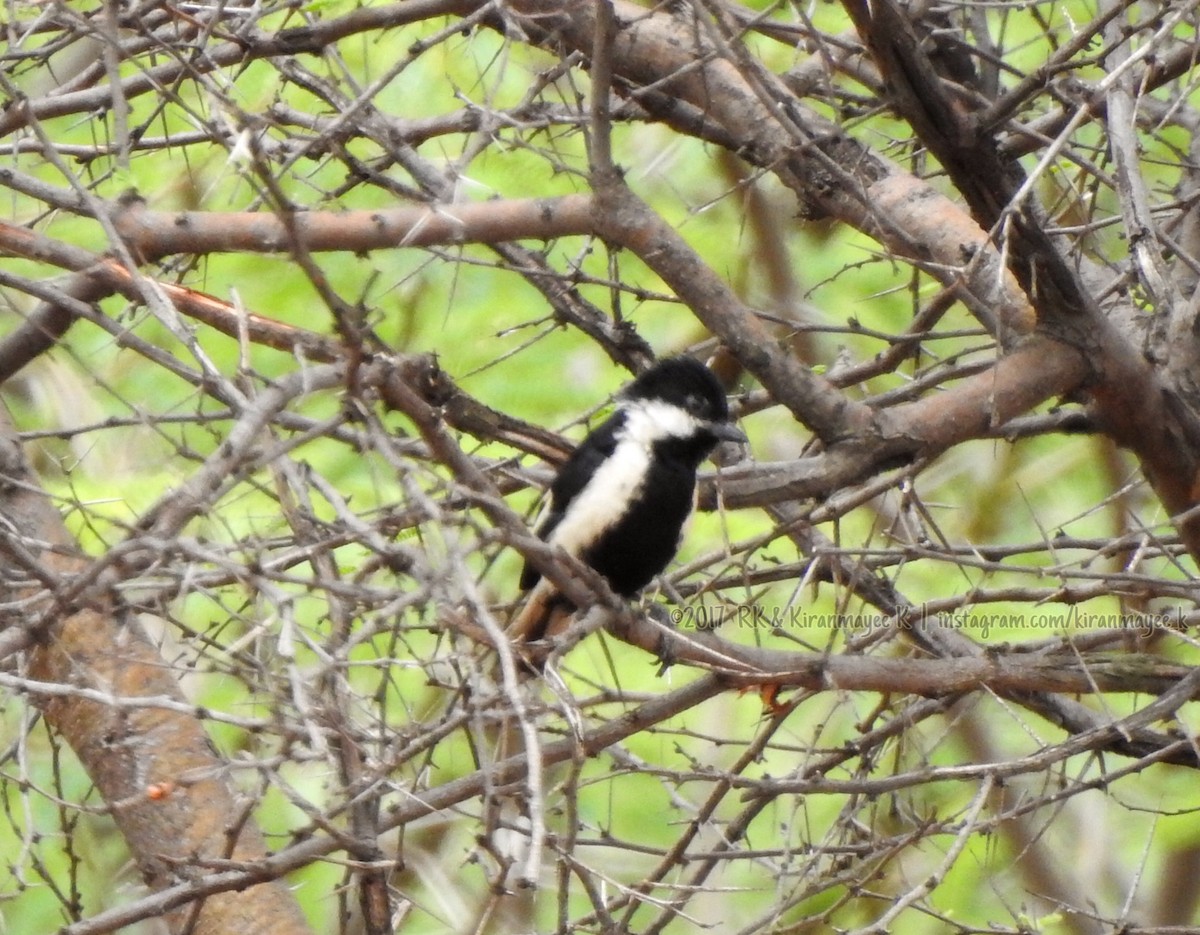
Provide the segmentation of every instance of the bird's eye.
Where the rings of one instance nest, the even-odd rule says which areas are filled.
[[[688,394],[685,400],[686,408],[691,411],[698,411],[703,408],[704,402],[702,398],[696,394]]]

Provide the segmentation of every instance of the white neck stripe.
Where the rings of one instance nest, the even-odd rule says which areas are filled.
[[[659,400],[636,400],[625,403],[622,407],[625,414],[625,423],[620,430],[620,436],[647,445],[670,437],[685,438],[692,436],[704,425],[703,421],[676,405]]]

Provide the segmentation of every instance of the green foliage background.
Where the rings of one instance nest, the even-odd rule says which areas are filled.
[[[481,246],[319,258],[336,292],[367,307],[375,331],[398,352],[433,352],[462,388],[492,407],[580,438],[626,378],[590,341],[550,320],[543,298]],[[57,351],[32,365],[6,394],[44,481],[85,549],[99,556],[222,441],[218,404],[96,329],[80,324]],[[0,848],[10,873],[0,884],[0,929],[35,935],[62,925],[64,901],[95,911],[137,892],[109,818],[65,803],[100,804],[70,752],[28,726],[37,715],[17,698],[5,701]],[[1131,463],[1091,438],[1050,437],[1013,443],[980,441],[955,449],[921,478],[919,494],[946,540],[982,546],[1031,543],[1028,563],[1087,562],[1087,557],[1041,551],[1047,537],[1111,537],[1125,507],[1107,507],[1115,489],[1136,480]],[[578,810],[601,864],[609,842],[638,841],[647,870],[675,840],[693,790],[635,770],[636,757],[674,770],[719,771],[728,766],[763,723],[762,704],[752,696],[724,696],[684,716],[678,737],[657,731],[583,766]],[[806,320],[826,331],[815,337],[821,358],[868,357],[883,348],[868,332],[898,332],[911,319],[915,300],[936,290],[855,232],[800,220],[792,197],[767,176],[750,183],[784,235]],[[1087,831],[1075,841],[1056,841],[1057,857],[1106,914],[1116,914],[1130,894],[1102,875],[1117,866],[1146,888],[1180,852],[1197,848],[1194,776],[1179,769],[1153,767],[1030,817]],[[769,273],[744,213],[749,191],[712,149],[652,124],[618,127],[614,151],[634,187],[751,303],[770,308]],[[379,109],[414,120],[457,111],[467,101],[489,110],[516,104],[554,60],[481,29],[434,46],[375,99]],[[495,130],[498,141],[464,163],[472,138],[441,137],[421,154],[455,170],[461,194],[473,200],[554,195],[586,190],[586,140],[576,128],[550,126],[530,149],[528,134]],[[67,167],[99,197],[111,200],[131,186],[156,210],[247,210],[257,202],[243,163],[215,147],[208,151],[137,153],[126,168],[103,156]],[[605,309],[615,306],[662,355],[680,351],[706,338],[699,325],[636,260],[578,238],[545,245],[554,267],[576,270],[579,292]],[[984,724],[994,751],[1017,757],[1058,740],[1055,730],[995,699],[979,698],[906,734],[877,773],[975,761]],[[409,836],[406,853],[419,887],[406,932],[466,931],[466,914],[488,887],[469,824],[448,822]],[[905,916],[896,933],[979,930],[1024,911],[1005,876],[1014,855],[1000,829],[973,839],[933,898],[944,917]],[[210,256],[186,279],[193,287],[303,328],[328,331],[330,318],[295,265],[283,256]],[[880,699],[829,692],[803,702],[749,775],[787,775],[806,759],[852,739]],[[400,730],[442,703],[423,670],[397,654],[434,652],[428,633],[406,648],[376,637],[358,648],[352,681],[365,704],[377,699]],[[330,440],[316,438],[292,454],[328,480],[365,517],[386,510],[402,496],[389,464]],[[231,646],[260,622],[254,596],[233,585],[181,595],[170,607],[170,626],[155,628],[165,653],[190,632]],[[782,797],[755,820],[748,840],[766,850],[793,848],[788,872],[804,877],[807,842],[821,842],[846,806],[843,796]],[[663,677],[644,655],[597,637],[573,656],[573,691],[597,696],[616,671],[626,692],[656,692],[694,676],[678,669]],[[252,546],[287,532],[264,474],[261,491],[246,483],[191,531],[198,539]],[[975,570],[916,559],[893,571],[896,585],[914,601],[1029,582],[1029,571]],[[745,860],[719,891],[691,904],[716,931],[737,931],[771,905],[773,875]],[[895,833],[966,808],[977,785],[946,783],[880,797],[865,813]],[[314,209],[387,207],[393,203],[365,184],[330,199],[345,181],[334,163],[314,158],[284,180],[288,197]],[[217,655],[210,670],[183,677],[198,705],[244,717],[269,717],[273,685],[252,685],[224,671]],[[306,819],[290,796],[321,803],[326,781],[321,763],[298,762],[282,771],[292,789],[267,788],[256,818],[280,843]],[[810,620],[872,612],[828,585],[798,589],[790,582],[745,590],[744,604],[803,611]],[[320,106],[261,61],[237,77],[232,96],[245,115],[264,114],[276,103],[324,114]],[[246,370],[258,385],[297,366],[291,356],[255,346],[244,361],[237,343],[197,324],[195,341],[224,374]],[[772,528],[755,510],[699,516],[675,567]],[[157,115],[155,98],[137,99],[130,120],[164,134],[236,116],[185,84],[179,106]],[[419,33],[407,28],[341,47],[341,63],[365,86],[406,55]],[[15,197],[10,214],[52,237],[103,252],[108,245],[98,225]],[[767,410],[745,419],[752,454],[762,461],[795,457],[808,438],[783,412]],[[341,869],[334,863],[311,866],[292,880],[316,930],[333,931]],[[732,638],[839,652],[847,633],[829,626],[770,628],[726,626]],[[889,540],[878,510],[868,506],[822,529],[836,543],[868,550]],[[481,552],[478,573],[487,598],[498,603],[513,599],[517,557],[492,545]],[[108,299],[103,310],[186,361],[190,355],[147,311]],[[980,614],[1011,613],[1017,622],[969,633],[993,645],[1031,637],[1033,607],[989,603]],[[112,130],[108,120],[63,119],[44,126],[61,145],[105,145]],[[936,870],[952,841],[941,835],[925,842],[902,866],[909,884]],[[319,633],[326,624],[322,600],[296,589],[287,626]],[[231,758],[261,742],[234,724],[212,721],[213,742]],[[1027,40],[1009,40],[1029,68],[1047,55],[1035,22],[1013,18],[1009,29],[1028,29]],[[792,910],[796,919],[873,887],[868,879],[832,889]],[[1096,776],[1101,765],[1091,756],[1070,759],[1040,781],[1069,783]],[[466,747],[447,742],[435,758],[439,779],[474,768]],[[992,353],[986,342],[966,335],[928,345],[947,356]],[[798,561],[794,548],[777,538],[752,553],[755,566]],[[1170,184],[1174,154],[1159,137],[1147,142],[1146,162]],[[61,169],[35,156],[11,156],[22,171],[66,187]],[[895,139],[899,128],[884,116],[863,115],[855,131]],[[1151,525],[1164,522],[1137,483],[1123,498]],[[553,85],[566,104],[588,91],[579,72]],[[868,923],[880,904],[868,899],[839,917],[846,925]],[[1024,918],[1032,932],[1074,932],[1061,918]],[[334,413],[341,401],[332,393],[308,399],[307,414]],[[1077,608],[1090,614],[1120,614],[1119,601],[1110,597]],[[756,49],[781,71],[790,65],[777,43]],[[891,374],[859,389],[865,397],[900,385]],[[611,861],[628,875],[637,859],[614,846]],[[812,13],[832,29],[841,11],[822,3]],[[352,570],[365,553],[346,545],[337,561]],[[290,649],[301,672],[313,660],[300,640]],[[951,312],[942,328],[971,329],[965,313]],[[5,261],[28,276],[54,274],[32,263]],[[553,926],[555,910],[549,899],[539,910],[538,926]],[[1107,697],[1100,703],[1115,714],[1138,700]],[[8,318],[14,325],[29,307],[9,296]],[[348,4],[309,5],[304,12],[329,16]],[[525,492],[511,502],[532,516],[536,498]],[[1193,575],[1162,560],[1159,574],[1180,579]],[[380,154],[360,140],[353,143],[363,162]],[[1034,774],[996,795],[1019,796]],[[694,599],[715,609],[735,596]],[[1061,5],[1087,19],[1086,4]],[[1103,235],[1096,250],[1120,249]],[[390,415],[398,435],[410,428]],[[900,143],[891,157],[910,158]]]

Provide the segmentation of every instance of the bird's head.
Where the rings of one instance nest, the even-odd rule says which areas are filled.
[[[702,363],[689,357],[672,357],[658,362],[623,389],[619,396],[621,408],[638,423],[638,430],[644,433],[647,441],[658,443],[674,439],[696,443],[702,460],[720,441],[746,442],[746,436],[729,421],[729,412],[725,394],[714,374]]]

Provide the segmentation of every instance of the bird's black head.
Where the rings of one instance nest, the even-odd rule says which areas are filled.
[[[745,442],[746,436],[729,422],[729,413],[724,391],[713,373],[700,362],[686,357],[676,357],[662,360],[638,377],[620,393],[620,407],[624,414],[624,432],[664,456],[673,457],[694,468],[723,440]]]
[[[714,375],[703,363],[688,357],[674,357],[662,360],[643,373],[623,390],[620,395],[625,401],[654,400],[677,406],[704,422],[723,423],[728,421],[728,408],[724,391]]]

